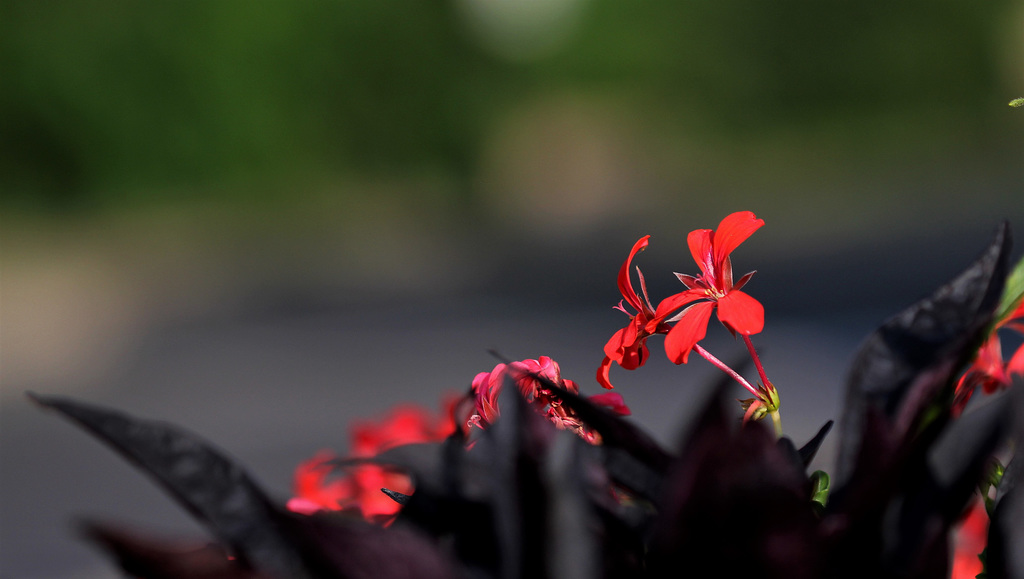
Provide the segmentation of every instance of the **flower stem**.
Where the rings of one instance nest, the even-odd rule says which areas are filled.
[[[763,367],[749,336],[744,334],[743,339],[749,351],[760,378],[765,387],[768,387],[770,383],[767,378]]]
[[[777,438],[781,438],[783,436],[783,432],[780,413],[778,409],[768,412],[772,420],[775,432]]]
[[[694,344],[694,350],[701,356],[718,368],[729,375],[734,379],[742,386],[749,391],[755,396],[760,398],[761,396],[757,389],[753,386],[735,371],[698,344]]]
[[[743,339],[751,356],[763,385],[764,390],[763,394],[768,397],[768,402],[769,414],[772,420],[776,436],[781,439],[783,432],[780,413],[778,407],[778,395],[773,384],[768,380],[762,364],[748,335],[743,335]]]

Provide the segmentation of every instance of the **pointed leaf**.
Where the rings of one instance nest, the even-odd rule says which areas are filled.
[[[57,411],[106,443],[151,477],[216,536],[232,549],[240,562],[262,572],[283,577],[303,577],[308,575],[302,560],[286,536],[281,534],[277,521],[278,512],[263,492],[245,471],[204,440],[167,423],[137,419],[122,413],[68,399],[30,394],[30,398],[41,406]]]
[[[820,446],[830,431],[834,423],[831,419],[821,427],[816,435],[798,451],[805,467],[809,466]]]
[[[385,488],[379,489],[386,495],[400,505],[406,505],[411,496],[395,491]]]
[[[812,578],[818,576],[822,551],[816,531],[817,520],[808,493],[808,481],[797,461],[786,457],[764,425],[755,421],[739,428],[737,419],[725,412],[727,390],[719,390],[702,411],[666,481],[666,491],[653,532],[649,564],[652,577],[677,577],[683,569],[688,577],[739,577],[750,575],[753,561],[758,577]]]
[[[869,407],[878,408],[891,424],[892,436],[899,440],[907,436],[925,408],[934,403],[943,390],[951,385],[954,373],[968,360],[991,322],[1002,293],[1010,248],[1009,226],[1004,223],[989,247],[970,267],[930,296],[916,303],[886,322],[865,341],[855,357],[846,386],[846,400],[840,424],[842,432],[836,471],[837,486],[843,486],[849,478],[860,446],[865,417]]]

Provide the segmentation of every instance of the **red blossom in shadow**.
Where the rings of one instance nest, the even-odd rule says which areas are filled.
[[[307,514],[320,510],[353,510],[367,520],[386,523],[400,510],[400,505],[382,492],[382,487],[404,494],[412,494],[413,486],[410,478],[406,475],[375,464],[362,464],[346,467],[343,473],[336,473],[337,466],[333,464],[337,457],[329,451],[322,451],[298,467],[295,474],[294,488],[295,496],[286,504],[289,510]],[[451,400],[442,416],[434,416],[418,406],[404,405],[396,407],[380,421],[364,421],[354,424],[351,429],[351,451],[348,458],[369,458],[396,446],[443,440],[455,431],[453,413],[456,400]]]
[[[972,362],[960,379],[956,387],[953,408],[954,415],[959,415],[963,410],[975,390],[980,386],[985,394],[990,394],[998,390],[1010,387],[1013,375],[1024,376],[1024,343],[1020,346],[1008,361],[1004,361],[1001,341],[998,331],[1003,328],[1011,329],[1024,336],[1024,301],[1009,315],[995,324],[991,333],[976,354]]]
[[[542,378],[573,394],[579,394],[579,387],[575,382],[561,377],[559,365],[549,357],[543,355],[538,359],[529,359],[507,364],[498,364],[489,372],[481,372],[474,378],[471,389],[477,404],[467,424],[472,427],[486,428],[499,417],[498,399],[502,388],[507,380],[512,380],[530,405],[539,413],[546,417],[560,429],[573,431],[591,444],[600,444],[600,436],[581,421],[574,411],[564,406],[557,394],[551,391],[538,377]],[[590,397],[590,401],[620,415],[629,415],[630,411],[619,394],[611,392]]]
[[[983,571],[983,565],[978,556],[986,548],[989,519],[983,500],[979,498],[971,506],[962,520],[955,536],[953,547],[953,558],[950,579],[973,579]]]
[[[747,336],[761,332],[764,324],[764,308],[758,301],[740,290],[749,280],[754,272],[748,273],[734,283],[730,254],[755,231],[765,224],[750,211],[740,211],[724,217],[716,230],[702,229],[692,231],[688,236],[688,246],[701,271],[699,276],[676,274],[687,290],[669,297],[659,303],[654,315],[646,324],[646,332],[660,332],[663,324],[675,321],[665,340],[666,355],[676,364],[686,363],[689,354],[700,340],[704,338],[712,312],[717,309],[718,318],[730,332]],[[675,313],[686,306],[680,314]]]

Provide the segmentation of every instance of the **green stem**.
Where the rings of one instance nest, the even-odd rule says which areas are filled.
[[[769,412],[770,417],[771,416],[775,432],[777,438],[781,438],[783,436],[783,432],[780,413],[778,409],[775,410]]]

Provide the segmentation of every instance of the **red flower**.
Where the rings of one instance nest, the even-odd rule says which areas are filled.
[[[620,269],[618,276],[618,284],[620,292],[624,299],[637,313],[631,314],[623,305],[621,300],[616,308],[631,316],[626,326],[618,331],[609,339],[604,348],[605,356],[597,372],[597,381],[605,388],[609,389],[613,388],[609,378],[609,373],[612,362],[616,362],[625,369],[632,370],[642,366],[648,357],[649,351],[646,345],[647,338],[656,333],[664,333],[670,328],[666,325],[653,324],[649,327],[649,323],[655,315],[655,311],[647,295],[645,281],[641,272],[637,267],[643,297],[639,296],[633,288],[630,275],[630,264],[635,255],[646,248],[650,236],[644,236],[635,243],[628,257]]]
[[[592,444],[600,443],[600,437],[580,421],[575,412],[563,406],[559,397],[536,377],[541,377],[574,394],[579,394],[579,387],[574,381],[562,379],[558,363],[545,355],[537,359],[529,359],[509,364],[497,364],[491,372],[480,372],[474,379],[471,386],[477,406],[467,422],[470,427],[485,428],[494,422],[500,414],[497,401],[501,390],[507,379],[512,379],[535,410],[549,419],[560,429],[571,430]],[[622,416],[631,413],[617,392],[589,397],[592,402]]]
[[[295,472],[295,495],[286,506],[293,511],[307,514],[320,510],[354,510],[369,521],[387,522],[399,511],[400,505],[380,491],[381,487],[405,494],[412,494],[413,486],[408,476],[378,465],[364,464],[348,467],[341,475],[336,475],[337,467],[330,463],[336,458],[330,451],[322,451],[313,458],[301,464]],[[454,432],[455,425],[452,413],[456,401],[451,401],[443,417],[433,417],[420,407],[409,405],[396,407],[381,422],[366,421],[355,424],[351,430],[351,458],[368,458],[399,445],[442,440]]]
[[[952,566],[950,579],[973,579],[984,570],[978,555],[986,548],[989,519],[983,502],[980,498],[972,504],[955,534]]]
[[[713,310],[717,308],[719,320],[734,334],[749,335],[759,333],[764,326],[764,308],[759,302],[740,290],[755,272],[748,273],[734,284],[730,253],[765,223],[751,212],[743,211],[726,216],[715,231],[704,229],[692,231],[688,236],[689,248],[701,271],[699,276],[675,274],[689,289],[665,299],[659,304],[653,317],[646,324],[646,332],[659,331],[662,324],[673,321],[669,316],[688,305],[675,319],[677,323],[669,331],[665,341],[666,354],[675,364],[686,363],[691,350],[705,336],[707,325]]]
[[[1008,361],[1004,361],[1001,342],[998,332],[1001,328],[1009,328],[1024,335],[1024,301],[1011,314],[996,323],[991,333],[976,354],[971,364],[961,377],[956,387],[953,408],[954,415],[958,415],[963,410],[976,388],[980,386],[985,394],[990,394],[1000,389],[1009,387],[1012,382],[1012,375],[1024,376],[1024,344],[1021,345]]]

